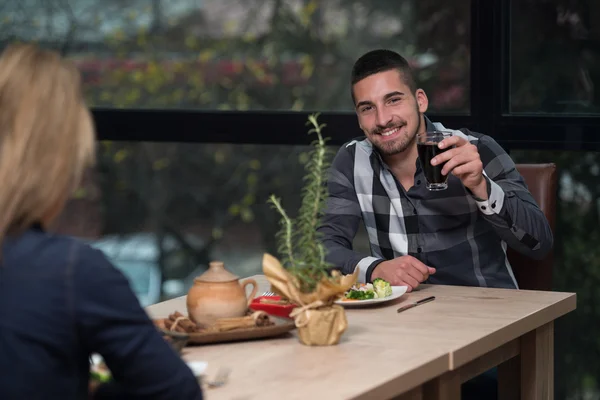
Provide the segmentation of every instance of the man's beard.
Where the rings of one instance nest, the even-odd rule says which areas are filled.
[[[386,156],[390,156],[402,153],[414,144],[416,136],[420,129],[421,123],[421,119],[419,116],[418,120],[418,124],[413,132],[409,132],[405,137],[400,137],[393,141],[380,143],[377,143],[373,140],[371,140],[372,145],[376,148],[381,155]],[[398,128],[400,129],[406,125],[406,121],[402,121],[401,123],[394,123],[382,128],[378,128],[372,131],[371,135],[376,137],[382,132],[391,129]]]

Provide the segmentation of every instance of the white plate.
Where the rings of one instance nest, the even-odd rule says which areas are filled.
[[[369,305],[382,303],[390,301],[396,299],[400,297],[407,292],[408,286],[392,286],[392,295],[387,297],[374,299],[362,300],[354,300],[348,301],[338,300],[334,303],[344,306],[353,307],[359,307]]]

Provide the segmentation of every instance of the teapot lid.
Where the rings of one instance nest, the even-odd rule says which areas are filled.
[[[205,272],[196,278],[195,277],[195,281],[206,282],[228,282],[235,281],[239,279],[239,277],[232,273],[228,271],[225,267],[223,262],[219,261],[213,261],[209,263],[209,269]]]

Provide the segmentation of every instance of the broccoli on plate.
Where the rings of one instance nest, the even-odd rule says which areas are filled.
[[[364,290],[366,291],[358,290],[351,290],[347,292],[345,297],[349,299],[358,300],[364,300],[373,299],[377,296],[375,296],[375,292],[372,290]]]

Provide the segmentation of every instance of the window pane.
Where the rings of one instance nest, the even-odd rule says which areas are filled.
[[[94,106],[128,108],[179,108],[237,110],[351,110],[349,83],[351,66],[358,56],[374,48],[387,47],[402,53],[416,68],[423,86],[429,92],[432,111],[468,112],[470,5],[468,0],[447,1],[297,0],[46,0],[21,0],[3,2],[0,39],[6,42],[13,39],[36,40],[60,49],[76,61],[84,74],[88,98]]]
[[[533,113],[600,114],[600,24],[600,3],[596,0],[511,0],[511,61],[510,112],[515,113]]]
[[[275,234],[279,228],[279,215],[266,201],[271,194],[277,195],[292,218],[297,214],[308,146],[267,146],[216,144],[102,142],[99,151],[99,163],[94,174],[89,174],[56,225],[54,230],[88,239],[92,245],[103,250],[129,278],[142,303],[151,304],[163,299],[185,294],[196,276],[205,271],[210,260],[222,260],[231,271],[242,277],[262,273],[262,256],[265,251],[277,256]],[[369,252],[367,237],[363,232],[357,239],[357,250]]]
[[[556,355],[556,368],[555,375],[557,399],[585,399],[598,398],[600,394],[600,366],[597,355],[600,351],[600,310],[597,306],[600,302],[600,292],[598,288],[600,280],[600,192],[599,178],[600,172],[600,153],[585,152],[516,151],[510,153],[516,162],[529,163],[539,163],[553,162],[557,164],[560,178],[559,183],[555,237],[554,289],[560,291],[577,292],[577,310],[557,320],[555,341]]]

